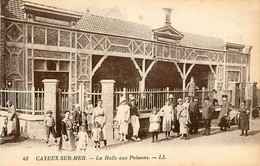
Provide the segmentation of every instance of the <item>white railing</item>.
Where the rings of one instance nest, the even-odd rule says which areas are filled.
[[[172,94],[174,97],[174,102],[176,106],[178,98],[182,98],[182,99],[187,96],[188,96],[188,92],[181,89],[177,89],[171,90],[167,87],[168,88],[158,89],[145,89],[144,92],[139,91],[139,89],[129,89],[125,88],[117,90],[115,90],[115,108],[119,105],[120,97],[125,97],[128,102],[129,100],[129,95],[131,94],[134,96],[138,103],[138,109],[142,111],[149,110],[153,109],[154,107],[158,108],[162,108],[164,106],[165,102],[168,98],[169,94]],[[215,96],[215,91],[204,88],[200,89],[202,90],[197,90],[196,93],[196,97],[197,95],[199,99],[199,103],[200,107],[203,104],[205,96],[209,96],[211,99],[216,97]],[[231,91],[227,91],[229,97],[229,101],[231,101],[232,96],[231,95]]]
[[[17,110],[17,112],[23,113],[25,114],[40,115],[44,114],[44,91],[42,90],[35,90],[35,88],[31,88],[33,89],[27,91],[23,90],[7,89],[0,89],[0,110],[7,111],[8,108],[7,107],[6,103],[9,99],[11,101]]]
[[[74,104],[78,103],[80,106],[80,108],[85,108],[85,106],[87,98],[90,98],[94,107],[98,104],[97,103],[98,99],[101,99],[101,91],[99,90],[95,90],[91,93],[85,90],[83,85],[80,85],[78,90],[74,92],[69,92],[71,91],[65,92],[65,91],[61,93],[61,105],[62,103],[61,110],[62,112],[67,111],[71,111]]]

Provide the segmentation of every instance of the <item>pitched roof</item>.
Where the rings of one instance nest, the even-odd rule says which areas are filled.
[[[89,14],[85,14],[82,18],[82,19],[77,22],[76,28],[77,28],[89,31],[94,32],[109,34],[115,35],[122,36],[137,38],[141,39],[150,40],[152,39],[152,32],[151,27],[147,26],[148,25],[139,24],[127,21],[116,19],[100,16]]]
[[[188,46],[199,47],[203,48],[216,49],[223,50],[225,46],[225,42],[224,40],[219,38],[206,36],[195,34],[184,32],[180,32],[185,36],[180,40],[180,44],[184,46]]]
[[[147,40],[152,40],[152,30],[149,26],[122,20],[110,18],[102,16],[93,15],[93,14],[86,13],[77,23],[76,28],[88,31],[93,32],[108,34],[112,35],[129,37],[142,39]],[[184,32],[180,32],[185,36],[180,40],[180,44],[184,46],[203,47],[201,48],[218,49],[223,50],[225,46],[223,40],[219,38],[205,36]],[[21,8],[22,4],[26,1],[18,0],[9,0],[8,4],[5,9],[6,15],[8,17],[20,19],[24,19],[24,12]],[[52,8],[53,9],[57,9],[62,10],[62,9],[54,7],[43,5],[43,6]],[[42,4],[37,4],[40,5]]]
[[[5,14],[7,17],[19,19],[24,19],[24,12],[21,8],[22,3],[23,4],[21,0],[9,0],[8,4],[5,9]]]

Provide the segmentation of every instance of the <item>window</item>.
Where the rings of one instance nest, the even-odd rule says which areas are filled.
[[[228,71],[228,82],[240,82],[240,72],[238,71]]]

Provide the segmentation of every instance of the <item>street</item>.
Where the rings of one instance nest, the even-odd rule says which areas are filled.
[[[259,165],[260,161],[260,119],[258,118],[250,121],[250,129],[248,137],[240,136],[241,131],[237,129],[237,126],[233,126],[225,132],[221,132],[218,127],[212,127],[212,133],[208,136],[201,135],[203,129],[199,129],[200,134],[190,135],[190,140],[182,140],[176,137],[169,139],[165,139],[163,132],[159,136],[159,142],[153,143],[151,141],[151,136],[149,135],[141,141],[139,142],[130,141],[122,143],[117,141],[108,143],[109,145],[107,149],[95,150],[91,139],[86,152],[76,152],[78,151],[69,152],[65,151],[59,152],[58,147],[54,145],[54,140],[50,145],[46,145],[43,140],[26,140],[21,142],[11,143],[6,143],[1,145],[1,166],[10,165],[19,162],[19,165],[33,163],[33,165],[38,165],[54,163],[58,165],[62,165],[66,162],[65,166],[77,163],[77,165],[91,164],[101,165],[104,160],[106,164],[110,164],[114,162],[115,165],[122,164],[134,164],[138,163],[144,165],[160,164],[165,165]],[[101,147],[103,146],[103,142],[101,142]],[[7,162],[9,164],[3,164]]]

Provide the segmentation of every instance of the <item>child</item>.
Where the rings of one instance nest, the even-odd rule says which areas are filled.
[[[48,143],[49,141],[50,133],[52,133],[52,134],[55,139],[55,143],[57,146],[57,139],[55,130],[54,125],[55,127],[55,121],[53,117],[52,116],[52,112],[50,109],[49,112],[48,110],[44,119],[44,123],[46,132],[46,138],[45,142]]]
[[[78,137],[79,138],[78,145],[78,149],[79,151],[84,150],[85,152],[88,141],[88,135],[84,126],[80,126],[79,128]]]
[[[82,125],[87,133],[88,130],[88,124],[87,119],[87,115],[84,111],[83,113],[82,120]],[[89,136],[90,138],[90,135]]]
[[[100,135],[101,131],[101,126],[98,122],[94,122],[94,125],[92,129],[93,135],[93,139],[95,143],[95,148],[98,150],[100,150],[100,145],[101,133]]]
[[[2,137],[7,137],[7,129],[8,117],[6,117],[5,120],[4,124],[2,128],[1,138]]]
[[[157,113],[157,109],[155,108],[154,108],[150,117],[149,121],[150,123],[149,128],[149,132],[152,132],[152,144],[154,141],[154,137],[156,137],[156,142],[158,142],[158,133],[160,126],[160,121],[161,121],[160,117]]]

